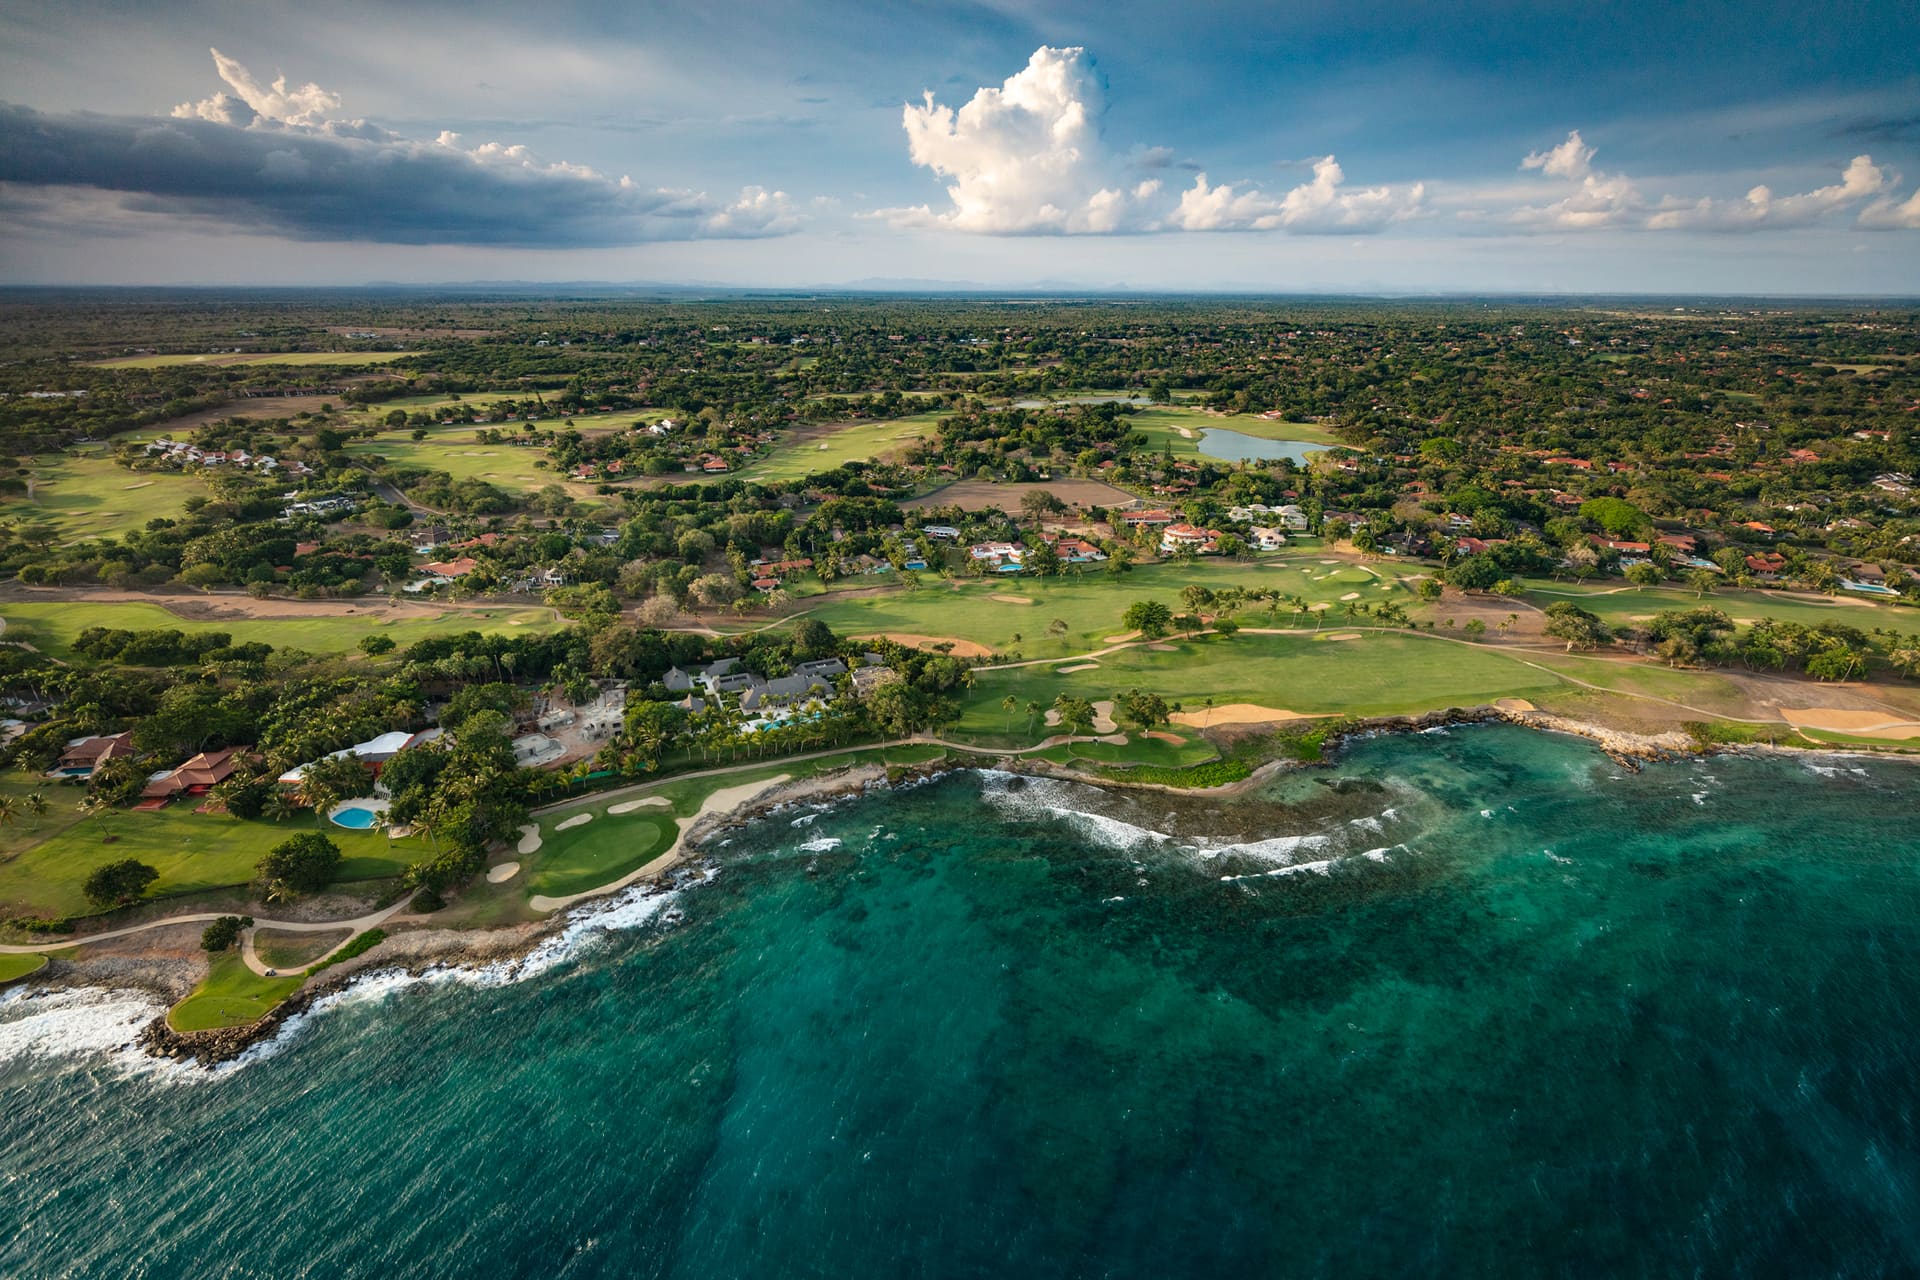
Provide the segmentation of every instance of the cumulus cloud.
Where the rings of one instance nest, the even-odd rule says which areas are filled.
[[[1025,67],[998,87],[982,87],[958,110],[938,104],[930,90],[920,105],[907,104],[902,115],[912,161],[949,180],[950,209],[937,214],[928,206],[882,211],[895,222],[993,234],[1113,232],[1129,219],[1131,194],[1108,176],[1116,167],[1100,141],[1097,120],[1102,108],[1101,86],[1085,49],[1040,47]]]
[[[227,90],[176,107],[170,118],[56,115],[0,103],[0,182],[23,187],[89,189],[112,194],[122,209],[194,218],[302,240],[519,247],[607,247],[651,240],[777,235],[799,223],[785,194],[750,186],[733,201],[611,177],[584,165],[541,161],[524,146],[485,142],[470,146],[450,131],[429,142],[405,139],[364,121],[342,117],[340,98],[312,83],[292,88],[283,75],[266,85],[216,50],[214,63]]]
[[[1591,171],[1591,161],[1596,149],[1584,143],[1578,130],[1573,130],[1561,144],[1546,151],[1530,153],[1521,162],[1521,169],[1539,169],[1549,176],[1571,179],[1584,179]]]
[[[1902,206],[1887,194],[1893,180],[1865,154],[1854,157],[1835,183],[1798,194],[1776,195],[1767,185],[1754,186],[1740,200],[1667,196],[1648,200],[1629,177],[1592,168],[1595,152],[1575,130],[1559,146],[1526,155],[1520,167],[1576,184],[1564,197],[1549,204],[1525,206],[1507,215],[1513,223],[1542,229],[1581,230],[1612,228],[1731,231],[1804,227],[1865,204],[1857,223],[1863,227],[1886,228],[1920,225],[1920,193]]]
[[[1314,161],[1312,179],[1275,198],[1253,188],[1240,192],[1228,183],[1210,187],[1206,174],[1198,174],[1194,186],[1184,191],[1169,220],[1170,225],[1188,231],[1271,230],[1280,229],[1304,233],[1360,233],[1374,231],[1421,214],[1426,191],[1422,183],[1403,188],[1385,186],[1357,189],[1346,188],[1342,168],[1331,154]]]
[[[1859,225],[1864,228],[1875,230],[1920,229],[1920,189],[1916,191],[1902,202],[1890,196],[1876,201],[1863,210],[1859,219]]]
[[[1104,99],[1100,81],[1084,48],[1043,46],[1035,51],[1024,68],[997,87],[983,86],[959,109],[941,105],[929,90],[921,104],[903,108],[911,161],[948,180],[949,207],[937,212],[927,205],[883,210],[878,215],[899,224],[993,234],[1087,234],[1156,231],[1284,230],[1297,232],[1356,233],[1372,231],[1420,213],[1424,187],[1348,189],[1341,168],[1331,155],[1316,161],[1312,180],[1280,195],[1229,184],[1211,185],[1203,171],[1170,207],[1160,180],[1129,181],[1123,171],[1162,171],[1176,164],[1171,148],[1137,145],[1122,159],[1106,149],[1098,127]]]

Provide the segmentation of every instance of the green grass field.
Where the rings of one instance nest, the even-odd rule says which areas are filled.
[[[0,985],[15,982],[38,971],[47,964],[47,957],[42,954],[0,954]]]
[[[519,634],[547,632],[557,626],[550,611],[541,607],[469,609],[449,609],[435,617],[391,619],[377,612],[283,618],[238,618],[213,621],[184,619],[159,605],[140,602],[91,603],[29,601],[0,604],[7,639],[23,640],[56,657],[70,657],[72,641],[86,628],[96,626],[134,630],[171,629],[189,633],[228,632],[236,643],[258,641],[319,654],[351,652],[366,634],[383,634],[402,647],[430,636],[476,631],[491,634]]]
[[[974,641],[1003,653],[1017,646],[1026,657],[1062,656],[1096,649],[1125,630],[1120,619],[1134,600],[1157,600],[1181,613],[1181,591],[1191,583],[1217,590],[1229,587],[1268,588],[1328,604],[1327,627],[1341,621],[1344,595],[1356,594],[1359,602],[1395,601],[1410,609],[1419,602],[1409,586],[1352,563],[1321,564],[1327,558],[1310,549],[1280,553],[1241,563],[1220,560],[1143,565],[1117,580],[1103,571],[1042,579],[929,581],[917,589],[897,588],[873,595],[823,597],[809,612],[841,635],[889,632],[950,637]],[[1236,615],[1242,626],[1290,626],[1294,617],[1286,606],[1270,619],[1263,604]],[[1046,629],[1055,618],[1068,623],[1065,637],[1052,638]],[[991,598],[996,595],[1022,597],[1034,603],[1019,604]]]
[[[742,469],[738,474],[744,478],[767,481],[791,481],[838,467],[850,461],[866,461],[898,450],[914,441],[929,437],[941,418],[952,415],[943,409],[883,421],[853,423],[834,430],[828,434],[777,445],[769,456]]]
[[[1202,711],[1207,698],[1217,705],[1243,701],[1309,715],[1379,715],[1485,703],[1501,697],[1524,696],[1561,685],[1553,673],[1532,668],[1496,648],[1460,644],[1422,634],[1361,632],[1358,639],[1334,640],[1328,636],[1350,632],[1204,637],[1194,641],[1173,640],[1168,650],[1134,648],[1100,659],[1098,668],[1066,674],[1051,666],[979,672],[952,737],[995,745],[1027,745],[1051,732],[1016,715],[1011,733],[1001,703],[1006,696],[1047,706],[1063,692],[1098,701],[1135,686],[1158,694],[1190,711]],[[1123,758],[1145,759],[1129,747]]]
[[[212,957],[209,976],[167,1014],[168,1024],[177,1032],[192,1032],[247,1025],[254,1022],[293,993],[304,982],[302,977],[263,978],[249,970],[236,949]]]
[[[1525,599],[1542,608],[1558,600],[1572,600],[1614,627],[1634,624],[1662,611],[1709,607],[1719,609],[1742,624],[1764,617],[1810,625],[1835,622],[1870,632],[1877,626],[1920,636],[1920,610],[1856,598],[1787,597],[1725,586],[1703,597],[1686,588],[1641,589],[1614,584],[1580,585],[1529,579]]]
[[[9,855],[0,865],[0,913],[55,917],[84,914],[92,910],[81,888],[89,873],[107,863],[133,857],[161,873],[143,900],[200,893],[245,884],[253,878],[255,864],[270,848],[300,831],[324,830],[343,851],[340,881],[368,880],[398,875],[424,847],[417,841],[391,841],[381,832],[353,832],[326,824],[310,813],[277,823],[195,813],[183,803],[151,813],[115,812],[104,829],[96,819],[75,820],[73,808],[82,794],[78,788],[48,785],[44,791],[50,812],[38,833],[25,818],[0,834],[0,845]]]
[[[384,457],[390,464],[445,472],[457,480],[480,480],[514,494],[531,494],[549,485],[569,485],[567,473],[535,463],[548,461],[544,449],[528,445],[480,444],[476,439],[477,428],[466,426],[429,428],[430,435],[420,441],[411,440],[406,432],[395,432],[373,439],[351,442],[346,451],[356,458]]]
[[[0,499],[0,518],[51,526],[62,542],[124,535],[158,517],[179,517],[188,498],[210,496],[207,487],[196,477],[164,471],[134,472],[118,465],[104,450],[92,449],[71,455],[42,455],[27,462],[33,496],[12,493]]]
[[[553,827],[560,818],[542,819],[543,847],[527,861],[531,864],[523,877],[528,892],[557,897],[580,892],[614,881],[665,852],[672,844],[679,830],[670,811],[655,807],[610,816],[602,805],[566,813],[589,812],[595,815],[590,824],[558,832]]]
[[[306,352],[245,354],[233,353],[175,354],[117,358],[92,363],[92,367],[149,369],[201,364],[221,366],[358,366],[382,364],[406,358],[416,352],[363,351],[359,352]]]

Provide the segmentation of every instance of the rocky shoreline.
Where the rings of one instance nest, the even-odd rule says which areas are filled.
[[[684,843],[692,857],[702,841],[796,805],[838,801],[928,780],[966,769],[989,767],[1035,776],[1065,778],[1098,787],[1226,797],[1250,792],[1283,770],[1329,765],[1346,743],[1384,734],[1416,733],[1457,726],[1499,723],[1586,738],[1621,765],[1636,770],[1644,763],[1713,754],[1805,754],[1797,749],[1699,744],[1686,733],[1636,734],[1537,710],[1479,706],[1400,716],[1373,717],[1342,724],[1325,745],[1326,761],[1316,766],[1283,759],[1264,762],[1246,779],[1202,791],[1102,776],[1094,779],[1050,762],[984,752],[895,768],[861,765],[776,785],[727,810],[706,815],[687,830]],[[463,930],[404,927],[361,955],[334,968],[251,1025],[200,1032],[177,1032],[160,1016],[142,1029],[135,1042],[151,1056],[212,1066],[229,1061],[280,1033],[288,1021],[372,971],[418,973],[448,965],[474,965],[519,959],[573,923],[577,909],[567,909],[539,922]],[[62,964],[51,986],[98,985],[103,977],[110,985],[145,990],[172,1001],[184,993],[185,960],[152,972],[153,964],[99,957],[82,965]],[[668,865],[647,883],[656,883],[674,869]]]

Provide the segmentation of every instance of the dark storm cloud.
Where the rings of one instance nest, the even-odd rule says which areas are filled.
[[[0,182],[30,187],[90,188],[120,194],[128,208],[222,221],[237,227],[311,241],[550,248],[610,247],[659,240],[763,236],[791,230],[795,220],[783,195],[750,188],[733,204],[693,192],[649,188],[572,165],[543,163],[522,148],[488,144],[470,147],[449,133],[430,143],[385,136],[351,136],[354,131],[257,122],[249,127],[209,120],[45,113],[0,103]]]

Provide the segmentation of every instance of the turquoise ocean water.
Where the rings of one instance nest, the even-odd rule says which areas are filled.
[[[215,1074],[144,1063],[116,1047],[148,1008],[123,992],[0,999],[0,1276],[405,1276],[946,1277],[1915,1275],[1920,1259],[1920,771],[1895,761],[1712,759],[1625,771],[1582,743],[1496,727],[1358,743],[1338,768],[1296,775],[1226,806],[976,773],[753,824],[713,851],[714,874],[667,897],[619,903],[521,966],[363,982],[244,1065]]]

